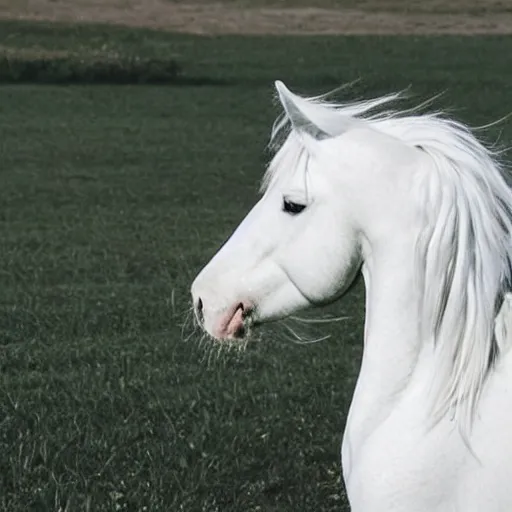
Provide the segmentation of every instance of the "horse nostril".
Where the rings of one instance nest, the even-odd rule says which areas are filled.
[[[236,311],[240,310],[242,314],[242,317],[244,320],[251,317],[253,312],[253,310],[252,306],[243,303],[239,303]]]
[[[239,303],[236,309],[236,312],[240,310],[242,315],[242,318],[245,319],[250,316],[251,312],[251,308],[246,307],[243,303]]]
[[[203,303],[201,298],[199,298],[196,307],[196,316],[200,324],[201,323],[202,324],[204,319],[203,308]]]

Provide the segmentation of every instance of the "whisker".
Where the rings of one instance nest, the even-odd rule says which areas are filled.
[[[194,335],[197,330],[197,326],[194,324],[193,317],[193,312],[192,308],[188,308],[188,309],[184,311],[184,320],[181,326],[181,339],[186,342]],[[190,331],[188,335],[186,334],[190,327]]]
[[[295,340],[291,340],[295,343],[298,344],[311,344],[320,342],[328,339],[332,336],[330,334],[318,338],[312,339],[305,339],[298,334],[297,332],[284,322],[283,321],[283,326],[294,336]]]
[[[315,324],[332,323],[344,321],[352,318],[347,316],[342,317],[326,318],[308,318],[296,316],[290,316],[289,318],[297,321],[302,323],[311,324]]]

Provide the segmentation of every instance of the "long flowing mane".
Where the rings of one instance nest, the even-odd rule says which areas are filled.
[[[433,393],[433,419],[438,420],[449,412],[464,430],[471,426],[486,377],[506,348],[506,340],[495,337],[495,319],[506,292],[510,290],[512,274],[512,192],[506,181],[506,169],[501,165],[498,154],[482,144],[468,127],[439,113],[418,114],[416,109],[403,111],[382,109],[402,97],[399,93],[370,100],[348,104],[327,103],[320,97],[312,98],[294,97],[301,109],[312,122],[331,136],[339,135],[356,123],[366,123],[373,128],[396,138],[407,145],[421,148],[433,161],[432,169],[416,192],[417,200],[427,205],[423,230],[417,242],[416,278],[422,294],[419,313],[421,341],[434,344],[437,362]],[[284,116],[275,122],[271,140],[276,149],[276,155],[270,164],[263,180],[263,189],[290,166],[282,164],[298,157],[305,147]]]

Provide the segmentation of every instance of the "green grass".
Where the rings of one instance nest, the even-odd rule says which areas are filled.
[[[21,54],[41,52],[42,58],[52,52],[65,52],[75,55],[117,55],[123,58],[155,59],[164,62],[176,62],[180,69],[178,84],[233,85],[270,87],[276,78],[301,86],[307,91],[325,90],[356,79],[364,80],[356,92],[361,94],[387,92],[391,89],[412,86],[415,93],[430,94],[446,90],[458,100],[460,91],[477,91],[483,89],[482,98],[493,99],[493,94],[485,95],[490,89],[496,89],[498,94],[494,110],[501,114],[500,102],[508,79],[510,66],[508,55],[512,42],[512,37],[494,36],[473,38],[462,36],[429,37],[421,36],[314,37],[294,36],[241,37],[225,36],[199,37],[147,30],[97,25],[69,26],[64,24],[0,22],[0,55],[3,50]],[[466,107],[466,102],[456,102]]]
[[[182,330],[191,279],[233,229],[256,199],[257,186],[267,155],[263,152],[276,110],[272,103],[272,80],[282,78],[295,90],[318,93],[359,76],[365,80],[355,88],[357,94],[381,93],[410,85],[424,96],[448,90],[440,105],[458,107],[458,113],[473,124],[491,121],[509,112],[512,72],[507,60],[512,51],[512,38],[199,38],[121,29],[36,26],[8,23],[0,25],[0,45],[22,48],[74,49],[101,47],[105,40],[128,54],[136,47],[140,55],[177,54],[188,76],[217,79],[229,85],[184,87],[7,85],[0,88],[1,227],[0,274],[0,509],[7,512],[46,511],[305,511],[348,511],[340,476],[339,446],[361,355],[363,311],[361,284],[327,312],[351,317],[346,322],[321,328],[332,340],[302,347],[287,341],[277,325],[244,352],[218,353]],[[503,127],[502,142],[512,140],[511,123]]]

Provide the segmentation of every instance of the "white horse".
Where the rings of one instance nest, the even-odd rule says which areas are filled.
[[[282,82],[275,83],[285,114],[274,126],[273,140],[286,129],[287,135],[271,162],[263,181],[261,198],[226,243],[193,281],[192,296],[197,316],[210,336],[221,340],[243,338],[252,326],[289,315],[300,309],[333,301],[343,295],[360,269],[366,285],[366,310],[363,359],[345,430],[342,449],[343,472],[352,512],[512,512],[512,301],[507,293],[511,285],[512,195],[495,154],[483,146],[465,126],[438,114],[418,115],[413,112],[370,114],[399,95],[345,105],[327,103],[319,98],[306,99],[290,92]]]

